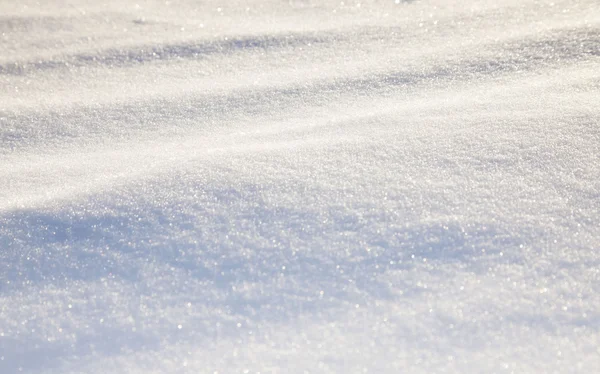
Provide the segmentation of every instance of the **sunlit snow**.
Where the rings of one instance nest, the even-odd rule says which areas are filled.
[[[387,0],[105,1],[89,0],[0,1],[0,373],[533,373],[597,372],[600,367],[600,3],[596,0]]]

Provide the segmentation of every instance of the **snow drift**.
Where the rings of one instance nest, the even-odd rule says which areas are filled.
[[[102,2],[79,0],[68,2],[3,2],[0,11],[0,373],[34,373],[431,372],[593,372],[600,364],[600,57],[600,5],[595,1],[283,1],[279,0]]]

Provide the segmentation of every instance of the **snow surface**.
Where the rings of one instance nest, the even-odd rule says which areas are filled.
[[[596,372],[600,366],[600,5],[597,0],[334,1],[300,0],[191,1],[1,0],[0,6],[0,373],[333,373]]]

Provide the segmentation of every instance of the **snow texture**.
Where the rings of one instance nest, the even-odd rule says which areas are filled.
[[[0,373],[493,373],[593,373],[600,367],[600,3],[596,0],[362,0],[102,1],[90,0],[14,1],[0,1]]]

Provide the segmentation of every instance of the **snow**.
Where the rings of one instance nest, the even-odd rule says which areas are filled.
[[[600,7],[596,0],[338,1],[289,0],[100,2],[88,0],[35,2],[0,2],[0,373],[268,373],[595,372],[600,364]]]

